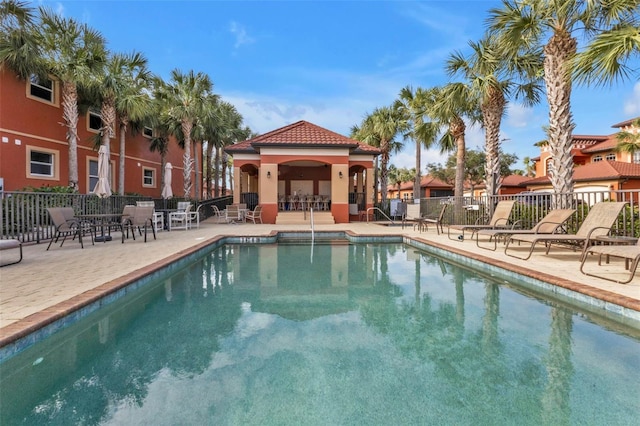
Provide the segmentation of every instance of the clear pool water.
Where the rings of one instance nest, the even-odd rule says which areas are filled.
[[[636,425],[640,408],[640,340],[638,330],[592,316],[578,309],[543,299],[400,244],[226,245],[110,305],[0,364],[0,425],[26,424],[267,425],[548,424]]]

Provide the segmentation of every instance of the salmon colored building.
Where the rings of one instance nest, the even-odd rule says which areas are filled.
[[[358,211],[374,206],[374,160],[381,152],[376,148],[305,121],[300,121],[225,148],[226,152],[233,156],[234,174],[234,203],[242,203],[241,196],[252,194],[257,198],[256,203],[262,206],[264,223],[276,223],[279,215],[285,215],[294,210],[307,210],[312,207],[330,212],[336,223],[345,223],[358,218]]]
[[[575,192],[610,191],[640,189],[640,151],[633,153],[621,152],[617,150],[618,141],[617,137],[618,133],[607,135],[572,135],[572,141],[573,145],[572,150],[574,165],[573,178]],[[553,191],[549,176],[552,171],[550,150],[548,146],[542,145],[540,157],[534,159],[536,168],[536,178],[525,182],[528,189],[534,191]],[[612,127],[631,134],[640,134],[640,129],[636,124],[638,119],[634,118],[613,125]]]
[[[0,71],[0,180],[4,191],[17,191],[28,187],[65,186],[69,184],[69,147],[61,102],[61,84],[54,79],[39,80],[35,76],[26,81],[19,78],[11,71],[6,68]],[[160,199],[162,185],[161,178],[162,174],[161,155],[156,152],[150,152],[151,129],[147,128],[142,134],[133,134],[129,128],[126,134],[126,146],[124,154],[120,152],[119,131],[114,129],[116,137],[110,140],[111,187],[114,194],[118,187],[118,168],[120,156],[125,155],[125,193],[133,193]],[[77,127],[78,154],[77,158],[79,193],[90,193],[97,182],[97,170],[98,154],[93,142],[102,124],[99,111],[90,110],[85,114],[79,114]],[[165,160],[173,165],[172,184],[175,195],[182,195],[180,189],[183,185],[183,150],[172,140]]]
[[[421,176],[420,189],[420,198],[443,197],[453,196],[453,186],[436,178],[429,175]],[[389,199],[395,199],[399,198],[403,200],[408,200],[413,199],[413,191],[414,181],[402,182],[398,191],[398,185],[388,185],[388,190],[387,195]]]

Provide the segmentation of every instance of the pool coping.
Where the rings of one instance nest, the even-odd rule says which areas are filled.
[[[125,294],[138,288],[143,284],[131,288],[132,284],[148,279],[170,266],[199,252],[212,249],[214,245],[241,243],[275,243],[280,236],[298,237],[308,239],[310,231],[290,230],[274,230],[267,234],[251,236],[219,235],[212,237],[115,279],[107,282],[6,326],[0,329],[0,362],[4,359],[9,351],[8,357],[48,335],[66,326],[65,318],[72,316],[84,316],[100,308],[107,297],[118,297],[118,293]],[[631,298],[524,267],[488,257],[475,253],[422,238],[397,234],[356,233],[350,230],[337,230],[333,231],[317,231],[316,234],[346,238],[350,241],[358,243],[393,242],[403,242],[420,249],[429,248],[433,254],[462,257],[463,263],[479,262],[547,284],[546,290],[572,298],[587,304],[594,308],[622,315],[640,322],[640,301]],[[583,297],[575,297],[576,293]],[[13,350],[7,348],[17,346]],[[456,263],[461,263],[459,257]]]

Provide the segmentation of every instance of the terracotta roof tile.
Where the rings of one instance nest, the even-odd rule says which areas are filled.
[[[522,186],[523,182],[525,182],[531,179],[530,177],[519,175],[511,174],[513,175],[505,176],[502,181],[502,186]]]
[[[573,175],[575,182],[586,181],[601,180],[627,178],[635,178],[640,179],[640,164],[612,161],[601,161],[599,162],[591,163],[581,166],[575,167]],[[548,176],[544,176],[525,181],[526,186],[535,184],[548,183],[550,180]]]
[[[421,188],[427,188],[425,187],[434,188],[453,188],[453,186],[436,178],[429,175],[421,176]],[[401,190],[407,190],[413,188],[413,181],[409,182],[405,182],[401,183]],[[389,184],[387,189],[393,191],[397,190],[397,185]]]
[[[611,150],[615,148],[617,144],[617,139],[615,134],[609,135],[606,139],[588,148],[582,150],[583,153],[593,153],[607,151]]]
[[[640,119],[640,117],[636,117],[636,118],[629,119],[619,123],[617,123],[611,126],[611,127],[616,128],[620,128],[631,125],[635,121],[639,119]]]
[[[230,153],[251,152],[258,152],[261,147],[269,146],[280,147],[286,146],[295,147],[346,147],[351,149],[356,152],[376,154],[380,152],[379,149],[366,144],[346,137],[342,135],[303,120],[238,143],[228,147],[225,150]]]

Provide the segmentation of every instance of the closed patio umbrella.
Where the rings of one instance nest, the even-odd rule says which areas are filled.
[[[99,150],[98,155],[98,181],[95,187],[92,192],[94,194],[101,198],[105,198],[111,196],[112,192],[110,188],[109,177],[109,160],[106,146],[102,145]]]
[[[165,166],[165,172],[163,182],[163,186],[161,195],[164,200],[172,198],[173,194],[171,185],[172,183],[172,164],[168,162]]]

